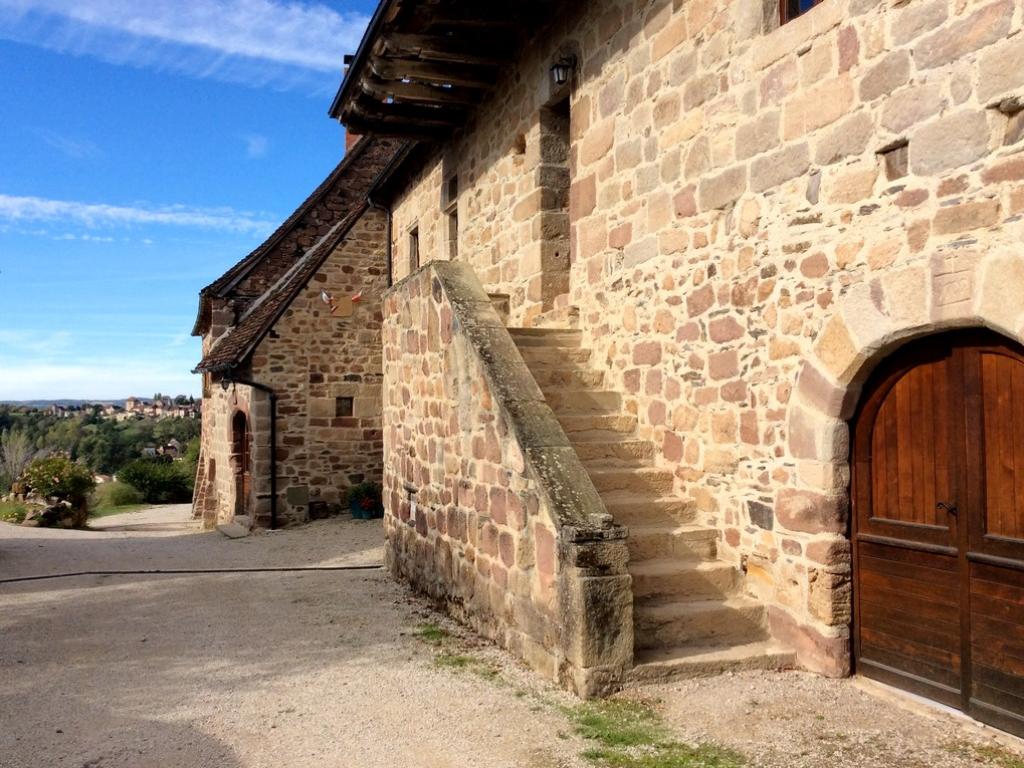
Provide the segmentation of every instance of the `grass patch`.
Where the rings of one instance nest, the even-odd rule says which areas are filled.
[[[24,521],[29,509],[25,504],[15,501],[4,501],[0,503],[0,521],[11,523],[19,524]]]
[[[434,657],[434,664],[435,668],[459,671],[468,671],[488,681],[500,682],[500,672],[498,668],[472,655],[442,651]]]
[[[434,660],[434,665],[439,668],[444,669],[454,669],[459,670],[468,668],[477,661],[474,657],[467,655],[447,652],[443,651],[436,656]]]
[[[688,745],[674,739],[658,714],[648,705],[635,701],[611,700],[584,704],[568,710],[567,714],[574,725],[577,734],[590,741],[597,742],[595,746],[583,752],[582,757],[602,768],[739,768],[745,764],[739,753],[712,745]]]
[[[441,646],[449,636],[449,632],[436,624],[430,623],[423,623],[417,627],[413,634],[422,641],[428,644],[436,646]]]
[[[151,507],[151,505],[143,504],[129,504],[131,505],[97,507],[90,509],[89,518],[95,518],[104,517],[112,515],[128,513],[140,511]]]
[[[146,504],[142,493],[132,486],[122,482],[116,481],[98,485],[92,495],[90,501],[90,517],[100,517],[137,511],[152,506]]]
[[[647,744],[663,740],[666,734],[659,717],[650,709],[637,701],[609,701],[585,704],[571,711],[570,716],[576,727],[577,733],[587,739],[594,740],[607,747],[632,746]]]
[[[948,748],[954,754],[981,762],[982,764],[999,768],[1024,768],[1024,758],[1008,749],[994,745],[979,745],[968,742],[963,741],[950,744]]]
[[[412,634],[426,644],[438,649],[433,661],[435,668],[449,670],[460,671],[464,670],[473,673],[486,680],[501,682],[500,671],[495,665],[482,660],[475,656],[459,652],[450,648],[449,641],[453,639],[448,631],[436,624],[428,622],[419,624]]]

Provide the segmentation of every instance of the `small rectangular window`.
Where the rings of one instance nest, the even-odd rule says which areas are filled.
[[[811,10],[815,6],[823,0],[780,0],[780,15],[781,23],[784,24]]]
[[[458,255],[458,235],[459,229],[457,209],[448,214],[449,240],[449,260],[455,260]]]
[[[446,212],[450,212],[451,209],[457,202],[459,187],[457,174],[453,174],[443,182],[441,192],[441,207]]]
[[[353,416],[354,412],[354,397],[336,397],[336,418],[348,418]]]
[[[419,268],[420,264],[419,235],[418,227],[415,227],[409,231],[409,268],[410,274]]]
[[[451,175],[442,186],[442,209],[447,218],[447,224],[448,256],[449,260],[455,260],[458,255],[458,234],[459,230],[458,213],[458,198],[459,188],[457,175]]]

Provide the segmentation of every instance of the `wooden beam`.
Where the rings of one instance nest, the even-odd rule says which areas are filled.
[[[362,119],[354,115],[346,115],[343,120],[344,125],[355,134],[363,135],[368,134],[385,137],[394,137],[425,142],[439,141],[448,137],[451,133],[450,129],[425,128],[420,126],[402,122],[378,121]]]
[[[471,106],[480,102],[480,92],[462,87],[444,88],[432,85],[412,82],[406,83],[399,80],[385,81],[368,74],[360,83],[361,90],[374,100],[383,101],[393,97],[396,101],[449,106]]]
[[[430,62],[375,56],[370,59],[371,70],[382,80],[398,80],[407,79],[477,88],[489,90],[495,86],[496,73],[491,70],[478,67],[457,65],[452,63]]]
[[[418,57],[426,60],[452,62],[470,65],[499,67],[507,64],[513,56],[507,45],[489,44],[467,43],[464,37],[427,35],[392,32],[382,36],[385,46],[393,55]]]
[[[465,116],[464,110],[437,108],[429,108],[411,104],[374,102],[361,98],[355,101],[352,106],[352,114],[370,120],[389,120],[406,122],[421,126],[444,128],[454,128],[462,123]]]
[[[524,1],[514,2],[493,0],[487,3],[477,2],[445,5],[441,6],[424,4],[413,11],[413,15],[426,27],[445,26],[454,26],[474,28],[516,29],[522,26],[524,14],[523,9],[530,4]]]

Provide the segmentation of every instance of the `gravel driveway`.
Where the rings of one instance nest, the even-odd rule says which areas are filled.
[[[0,584],[0,765],[4,768],[257,768],[469,768],[583,768],[585,743],[562,711],[576,702],[541,682],[500,651],[474,640],[377,570],[89,576]],[[993,732],[943,715],[922,714],[863,691],[849,681],[830,681],[808,675],[749,673],[626,692],[652,702],[681,740],[715,742],[741,750],[750,766],[991,766],[1020,768],[1011,751],[993,741]],[[99,520],[102,529],[85,532],[26,529],[0,524],[0,579],[75,571],[367,565],[381,560],[381,531],[377,523],[338,519],[238,540],[196,530],[185,508],[169,507]],[[450,633],[433,644],[416,635],[426,626]]]

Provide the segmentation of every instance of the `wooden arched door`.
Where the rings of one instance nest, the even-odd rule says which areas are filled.
[[[1024,736],[1024,347],[987,331],[966,331],[926,337],[899,349],[870,379],[853,425],[854,654],[857,672],[959,708],[998,727]]]
[[[235,515],[247,515],[247,505],[251,488],[251,443],[246,413],[239,411],[234,414],[232,425],[232,457],[235,475]]]

